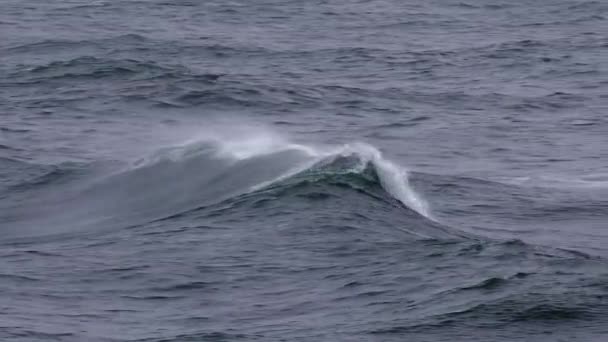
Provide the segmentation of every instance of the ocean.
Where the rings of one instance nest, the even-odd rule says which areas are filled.
[[[0,5],[0,341],[182,342],[189,341],[449,341],[608,342],[608,2],[579,0],[408,0],[230,0],[1,0]]]

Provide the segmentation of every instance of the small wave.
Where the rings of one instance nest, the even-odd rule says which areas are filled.
[[[118,46],[128,46],[132,47],[135,45],[147,43],[152,44],[154,41],[138,34],[124,34],[108,38],[85,40],[73,40],[51,39],[44,40],[31,43],[22,44],[11,47],[7,49],[8,52],[18,54],[27,54],[38,53],[49,54],[86,49],[89,51],[93,50],[102,53],[104,46],[111,46],[115,48]]]
[[[414,323],[409,325],[399,325],[370,331],[371,334],[380,335],[387,335],[423,332],[423,331],[434,330],[441,328],[451,328],[457,326],[470,325],[482,327],[478,322],[481,318],[498,320],[500,322],[495,327],[497,328],[508,325],[523,324],[534,324],[538,325],[543,324],[550,323],[554,324],[567,321],[583,321],[597,318],[597,314],[591,305],[586,307],[544,304],[538,304],[527,307],[525,304],[513,301],[506,300],[498,303],[488,304],[480,304],[469,309],[438,316],[418,324]]]
[[[515,322],[523,322],[556,321],[586,319],[594,315],[592,307],[576,306],[577,305],[568,306],[557,299],[550,298],[530,305],[522,300],[506,299],[493,303],[487,303],[476,305],[467,309],[446,314],[447,317],[478,316],[495,316],[504,321]]]
[[[34,164],[18,160],[0,157],[0,198],[8,197],[30,189],[35,189],[55,181],[75,170],[75,166],[68,163],[61,165],[44,165]],[[7,205],[11,201],[6,201]],[[5,205],[0,205],[1,208]]]
[[[122,77],[139,75],[148,78],[175,73],[183,70],[178,70],[148,62],[129,59],[121,59],[117,60],[100,58],[89,56],[85,56],[65,61],[56,61],[43,65],[34,66],[26,70],[21,70],[11,76],[19,76],[38,81],[41,80],[64,79],[79,78],[91,78]]]
[[[49,52],[60,51],[68,49],[76,49],[86,47],[93,45],[89,42],[81,41],[57,40],[45,40],[38,42],[25,44],[12,47],[6,50],[11,53],[29,53],[41,51]]]
[[[0,127],[0,131],[8,133],[27,133],[31,131],[32,130],[27,129],[17,128],[4,127]]]
[[[487,290],[491,290],[500,287],[506,283],[506,281],[504,278],[496,277],[492,277],[484,280],[476,284],[463,288],[463,290],[474,290],[478,289]]]

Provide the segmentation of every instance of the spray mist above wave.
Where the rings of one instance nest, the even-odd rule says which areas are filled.
[[[194,157],[198,154],[211,154],[216,158],[233,165],[256,159],[274,155],[297,156],[292,166],[278,176],[255,184],[246,189],[242,189],[243,192],[254,192],[281,181],[304,172],[322,164],[329,164],[342,157],[350,157],[353,162],[335,172],[347,172],[362,173],[367,167],[371,166],[377,175],[381,186],[385,191],[404,205],[427,218],[431,218],[427,202],[410,186],[407,170],[385,158],[379,150],[371,145],[359,142],[337,146],[330,146],[316,147],[293,143],[274,134],[267,133],[244,136],[238,139],[224,135],[216,134],[199,139],[191,140],[183,144],[160,150],[152,156],[136,163],[137,167],[157,163],[167,159],[176,162]]]

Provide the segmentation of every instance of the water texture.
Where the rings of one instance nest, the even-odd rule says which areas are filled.
[[[606,341],[608,337],[608,7],[603,1],[562,0],[530,1],[433,1],[145,0],[84,1],[3,0],[0,4],[0,341],[177,341]]]

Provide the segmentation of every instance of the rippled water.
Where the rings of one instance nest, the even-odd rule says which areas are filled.
[[[395,1],[213,1],[175,0],[58,1],[4,0],[0,6],[0,340],[11,341],[605,341],[608,336],[608,70],[608,7],[603,1]]]

